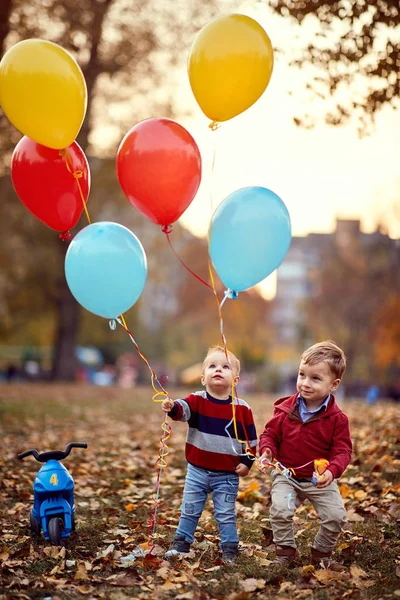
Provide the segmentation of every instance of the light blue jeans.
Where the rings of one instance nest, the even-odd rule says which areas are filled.
[[[218,524],[222,547],[227,543],[238,544],[238,537],[236,523],[235,503],[238,492],[239,478],[235,473],[231,473],[210,471],[188,464],[181,510],[181,515],[176,534],[184,536],[185,540],[191,544],[194,540],[194,534],[200,517],[203,511],[208,494],[211,493],[214,506],[214,516]]]

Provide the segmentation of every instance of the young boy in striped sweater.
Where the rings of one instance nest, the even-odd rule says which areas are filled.
[[[232,407],[232,382],[236,387],[240,374],[240,362],[233,353],[228,352],[228,360],[222,347],[214,346],[209,349],[204,361],[201,381],[206,390],[193,393],[185,398],[174,401],[169,398],[162,403],[162,408],[174,420],[188,422],[188,432],[186,444],[186,457],[188,466],[181,509],[181,516],[172,547],[164,554],[167,559],[189,552],[194,536],[198,521],[203,511],[208,494],[211,493],[214,505],[214,515],[219,527],[223,562],[232,562],[238,551],[238,537],[236,523],[235,503],[238,491],[239,477],[247,475],[252,465],[253,459],[245,451],[244,444],[236,439]],[[251,452],[255,454],[257,443],[257,437],[252,412],[247,403],[235,397],[235,410],[238,440],[246,440]]]

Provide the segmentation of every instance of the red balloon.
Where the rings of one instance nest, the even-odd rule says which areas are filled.
[[[86,156],[78,144],[74,142],[65,150],[52,149],[42,145],[25,136],[18,143],[14,150],[11,163],[11,176],[15,191],[23,204],[40,220],[48,226],[57,231],[66,232],[77,224],[84,208],[79,189],[79,185],[86,203],[90,187],[90,171]]]
[[[118,150],[116,163],[118,179],[125,194],[133,205],[153,222],[167,227],[177,220],[191,203],[197,192],[201,178],[201,156],[195,141],[185,128],[172,120],[165,118],[151,118],[138,123],[124,137]]]

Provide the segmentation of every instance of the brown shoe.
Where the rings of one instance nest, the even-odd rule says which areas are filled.
[[[344,566],[337,562],[333,560],[331,552],[322,552],[315,549],[311,547],[311,562],[317,569],[318,567],[335,571],[341,570],[345,568]]]
[[[286,546],[277,546],[276,551],[276,558],[272,562],[270,566],[278,566],[282,567],[291,568],[296,565],[297,553],[295,548]]]

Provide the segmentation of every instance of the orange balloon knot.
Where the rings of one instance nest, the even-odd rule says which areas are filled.
[[[74,178],[78,179],[83,177],[83,171],[79,170],[77,171],[76,171],[72,173],[74,177]]]
[[[168,234],[170,234],[172,231],[172,225],[163,225],[161,229],[163,233]]]
[[[66,231],[59,234],[59,238],[63,241],[68,241],[72,239],[72,235],[70,231]]]
[[[216,121],[212,121],[209,125],[209,128],[213,131],[215,131],[220,128],[221,124],[220,123]]]

